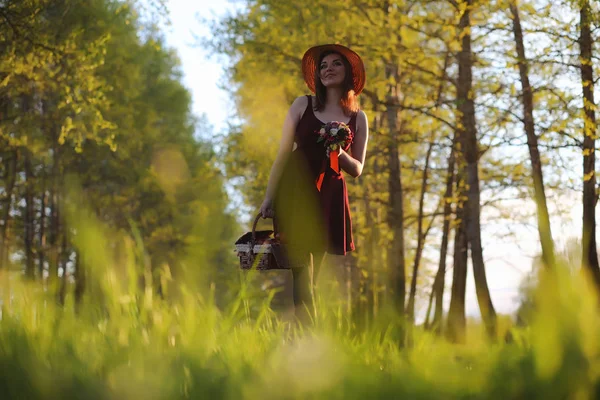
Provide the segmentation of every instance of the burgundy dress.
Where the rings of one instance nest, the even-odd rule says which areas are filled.
[[[331,254],[342,255],[355,249],[352,232],[352,226],[347,188],[343,172],[337,173],[329,167],[329,162],[323,143],[317,143],[317,131],[325,124],[314,115],[311,96],[307,96],[308,105],[296,128],[295,135],[296,148],[288,159],[278,186],[275,204],[275,211],[282,235],[290,245],[303,252],[315,252],[326,251]],[[316,180],[323,169],[326,169],[320,192],[317,188]],[[356,133],[356,113],[353,113],[348,124],[352,131]]]

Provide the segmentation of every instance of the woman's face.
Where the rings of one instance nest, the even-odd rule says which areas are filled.
[[[319,73],[322,84],[326,87],[342,86],[345,78],[345,69],[342,57],[338,54],[333,53],[328,55],[323,58],[319,67]]]

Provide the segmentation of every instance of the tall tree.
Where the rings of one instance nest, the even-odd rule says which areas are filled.
[[[443,306],[443,300],[445,284],[446,266],[448,246],[450,230],[450,226],[452,215],[452,203],[454,179],[455,159],[455,144],[453,143],[448,160],[445,192],[443,196],[443,217],[442,238],[441,242],[439,263],[432,290],[432,294],[435,298],[434,316],[431,325],[436,333],[440,333],[442,328]]]
[[[598,258],[596,238],[596,224],[595,209],[598,199],[596,189],[595,146],[597,134],[596,118],[595,114],[596,106],[594,98],[594,74],[593,51],[594,44],[591,32],[591,26],[592,14],[589,0],[581,0],[580,5],[580,35],[579,39],[580,51],[580,70],[583,95],[584,130],[583,135],[583,232],[582,237],[583,255],[582,259],[583,267],[589,271],[600,291],[600,267]]]
[[[537,212],[538,229],[542,250],[542,258],[546,266],[551,267],[555,266],[554,248],[554,244],[551,231],[550,218],[546,198],[541,160],[537,135],[535,131],[533,91],[530,83],[529,74],[529,64],[526,56],[522,29],[518,6],[516,0],[511,0],[510,5],[510,11],[512,15],[513,29],[513,33],[516,46],[517,58],[517,63],[519,70],[522,92],[521,96],[523,108],[523,122],[526,135],[532,171],[534,196],[536,202]]]
[[[406,279],[404,247],[404,215],[402,181],[399,148],[397,140],[402,131],[398,117],[399,113],[398,84],[399,79],[397,65],[390,63],[386,69],[390,83],[387,96],[388,105],[386,110],[389,133],[388,143],[389,173],[388,183],[389,187],[389,200],[388,223],[392,232],[392,238],[388,253],[388,266],[393,278],[394,302],[396,310],[402,315],[404,315],[406,290]]]
[[[463,149],[459,140],[464,134],[460,129],[456,131],[455,146],[455,153],[457,170],[456,177],[456,202],[454,230],[453,269],[451,292],[451,296],[448,315],[446,335],[449,339],[455,342],[461,343],[465,342],[466,326],[465,306],[466,296],[466,287],[468,252],[468,241],[466,233],[466,217],[465,202],[468,201],[465,188],[466,187],[465,176],[466,172],[464,166],[465,162],[463,154],[459,149]]]
[[[414,248],[419,236],[419,224],[412,222],[417,210],[422,172],[420,160],[426,149],[422,138],[433,132],[432,120],[442,123],[444,141],[456,134],[456,180],[450,182],[456,189],[447,208],[446,219],[456,205],[456,224],[439,225],[440,255],[446,252],[454,229],[455,266],[450,316],[459,315],[458,319],[464,321],[464,313],[467,248],[471,251],[478,299],[490,336],[494,331],[495,313],[487,284],[481,229],[485,227],[487,211],[498,212],[507,224],[524,221],[531,215],[516,215],[525,208],[506,206],[505,201],[525,198],[538,184],[531,186],[530,173],[525,167],[526,152],[514,151],[515,147],[525,150],[524,135],[514,126],[524,119],[513,110],[524,105],[518,90],[520,78],[504,67],[515,59],[514,26],[504,27],[506,11],[495,2],[447,1],[415,1],[411,2],[368,0],[349,2],[342,0],[314,0],[309,8],[299,9],[295,3],[272,0],[241,1],[238,11],[215,23],[212,46],[216,53],[230,55],[228,69],[231,91],[241,123],[226,138],[227,175],[242,195],[249,210],[257,207],[264,193],[264,182],[279,139],[279,128],[274,127],[274,121],[281,120],[293,98],[307,92],[301,78],[299,66],[303,50],[319,42],[334,41],[353,46],[367,61],[368,83],[360,104],[370,115],[383,116],[383,134],[374,134],[369,146],[368,160],[375,156],[381,161],[379,174],[370,175],[372,165],[368,165],[360,179],[369,179],[368,185],[349,183],[351,202],[360,196],[360,204],[373,211],[369,215],[386,215],[378,227],[384,252],[377,253],[386,274],[399,272],[386,282],[390,293],[382,293],[397,304],[404,302],[405,279],[398,279],[406,263],[415,264],[412,251],[400,252],[400,248]],[[560,54],[537,53],[532,49],[529,78],[536,86],[530,90],[541,106],[533,112],[541,117],[536,124],[540,163],[552,173],[546,176],[545,187],[560,192],[569,182],[556,177],[570,173],[560,158],[564,150],[577,143],[573,138],[575,114],[573,100],[577,95],[560,88],[551,78],[555,72],[566,68]],[[432,153],[431,193],[444,193],[447,188],[448,170],[438,167],[448,155],[445,151]],[[524,19],[526,40],[540,34],[561,39],[556,41],[564,44],[563,33],[552,26],[533,26],[531,34],[527,34],[527,23],[539,21]],[[372,238],[363,218],[356,226],[357,240],[365,244]],[[436,297],[436,314],[442,317],[442,294]],[[553,19],[553,15],[542,13],[536,8],[536,17]],[[426,243],[423,255],[431,255],[432,245]],[[337,24],[328,24],[330,15],[336,15]],[[359,258],[362,267],[368,267],[362,253]],[[441,279],[436,279],[435,291],[439,291]],[[417,283],[414,304],[420,298]],[[365,185],[370,190],[365,202]],[[428,260],[425,256],[422,262],[424,269]],[[559,117],[566,112],[569,120]],[[558,156],[544,159],[545,154]],[[561,154],[551,153],[557,147]]]
[[[4,179],[0,182],[1,204],[1,260],[3,267],[11,255],[23,254],[24,273],[29,276],[48,274],[53,294],[62,302],[68,294],[74,277],[76,298],[83,299],[84,278],[91,282],[99,277],[86,276],[85,248],[74,248],[73,227],[66,218],[65,206],[74,200],[66,197],[70,177],[76,176],[90,206],[108,226],[132,234],[132,224],[137,228],[153,266],[171,266],[173,274],[191,260],[202,260],[207,271],[235,260],[225,250],[231,243],[234,221],[226,210],[227,198],[210,144],[196,139],[197,129],[207,131],[211,127],[190,113],[191,96],[181,83],[182,77],[176,54],[165,46],[160,34],[154,27],[142,24],[134,2],[99,0],[65,2],[45,0],[9,0],[0,5],[0,141],[2,147],[0,168]],[[215,233],[208,242],[202,234],[210,229]]]
[[[24,197],[25,201],[23,216],[25,261],[25,274],[28,278],[33,279],[35,275],[34,242],[35,233],[34,229],[34,181],[35,179],[33,175],[32,157],[28,149],[24,149],[25,193]]]
[[[388,215],[388,224],[393,236],[388,250],[388,268],[392,278],[394,306],[399,315],[404,315],[405,311],[406,283],[406,272],[405,257],[403,187],[399,148],[399,139],[403,134],[403,122],[401,118],[400,106],[402,101],[400,69],[401,67],[397,60],[397,52],[393,52],[384,57],[385,74],[387,85],[385,102],[386,106],[386,116],[389,135],[387,139],[388,165],[389,170],[388,179],[389,202]],[[384,27],[388,29],[392,26],[391,19],[395,18],[391,1],[383,1],[382,8],[384,19]],[[396,37],[394,41],[396,51],[401,49],[401,37]]]
[[[413,264],[408,306],[407,307],[407,315],[410,322],[414,324],[415,308],[415,301],[417,290],[417,283],[419,268],[423,252],[424,243],[426,238],[426,234],[423,226],[425,217],[424,214],[425,200],[428,188],[428,180],[431,156],[435,141],[435,135],[433,135],[428,146],[425,158],[425,163],[423,169],[421,183],[419,202],[417,220],[417,244]]]
[[[458,3],[460,15],[459,26],[459,37],[462,37],[460,50],[458,54],[458,73],[457,104],[461,119],[461,148],[463,149],[465,161],[467,190],[467,198],[465,214],[466,224],[465,228],[471,254],[478,303],[488,334],[493,338],[496,333],[496,315],[488,287],[481,238],[480,204],[479,160],[480,154],[478,143],[475,115],[474,95],[472,85],[473,78],[472,73],[474,55],[471,46],[471,11],[474,4],[473,0],[463,0]]]
[[[0,246],[0,269],[8,266],[10,247],[9,226],[11,225],[14,189],[16,181],[18,152],[17,149],[11,148],[6,150],[2,156],[4,165],[4,174],[3,178],[4,186],[4,191],[2,213],[2,219],[0,229],[0,237],[1,241]]]

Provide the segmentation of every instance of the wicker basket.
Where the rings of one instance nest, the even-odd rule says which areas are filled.
[[[278,234],[276,220],[273,218],[273,230],[256,231],[256,226],[262,214],[258,214],[255,219],[252,227],[252,231],[241,236],[235,243],[235,250],[239,259],[241,269],[248,270],[254,267],[258,270],[289,269],[290,267],[288,258],[282,245]]]

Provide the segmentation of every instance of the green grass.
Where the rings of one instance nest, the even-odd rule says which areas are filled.
[[[104,229],[84,215],[78,215],[82,227],[74,241],[81,250],[89,270],[88,289],[81,305],[75,308],[71,294],[63,307],[39,285],[1,275],[4,302],[0,324],[0,393],[2,399],[370,399],[584,399],[600,397],[600,323],[597,298],[583,277],[560,267],[555,274],[542,274],[535,295],[537,308],[528,327],[512,330],[513,341],[489,343],[476,327],[469,329],[467,344],[453,345],[418,328],[414,330],[412,345],[402,348],[398,345],[401,328],[396,317],[384,312],[367,327],[357,328],[338,310],[321,306],[315,328],[301,330],[280,319],[269,307],[269,296],[258,302],[251,300],[252,280],[228,306],[220,310],[215,304],[214,288],[207,293],[181,285],[169,301],[158,299],[148,287],[139,287],[135,278],[145,270],[139,264],[140,244],[128,239],[117,240],[126,251],[107,252]]]
[[[599,321],[594,298],[580,277],[570,277],[563,272],[559,278],[545,275],[537,295],[539,309],[530,328],[513,331],[515,340],[512,344],[489,343],[472,330],[466,345],[452,345],[417,329],[412,347],[403,349],[398,346],[399,326],[382,318],[367,329],[350,329],[344,317],[330,310],[323,310],[315,328],[301,331],[280,320],[265,306],[257,318],[248,318],[242,298],[224,314],[209,299],[192,292],[184,292],[175,305],[154,299],[150,302],[142,293],[134,300],[121,296],[121,302],[107,302],[102,307],[89,300],[76,314],[71,302],[60,308],[33,285],[13,284],[11,305],[4,308],[0,328],[0,390],[3,399],[45,399],[64,398],[101,399],[168,399],[191,398],[231,399],[250,398],[280,399],[305,398],[341,399],[405,398],[409,399],[490,398],[588,399],[600,395]]]

